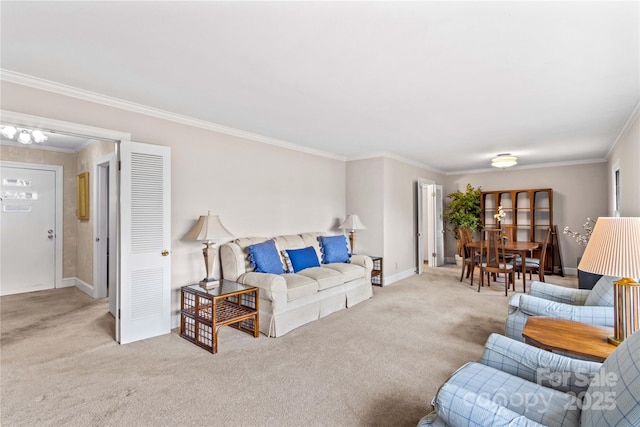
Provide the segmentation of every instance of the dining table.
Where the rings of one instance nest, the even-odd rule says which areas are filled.
[[[532,251],[539,248],[540,244],[536,242],[523,242],[508,240],[504,245],[504,250],[509,253],[516,254],[520,255],[523,263],[527,256],[532,253]],[[482,241],[475,241],[473,242],[467,243],[467,247],[476,250],[480,250],[482,247]],[[523,268],[522,276],[523,284],[523,292],[527,293],[526,292],[526,272]]]

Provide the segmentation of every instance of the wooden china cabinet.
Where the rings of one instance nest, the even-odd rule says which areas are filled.
[[[547,228],[551,227],[554,231],[553,220],[553,189],[546,189],[533,189],[486,191],[481,192],[481,220],[484,228],[494,228],[499,224],[494,217],[498,210],[498,206],[502,206],[505,216],[501,218],[500,225],[512,228],[512,238],[516,241],[526,241],[542,243],[544,239]],[[548,245],[545,270],[553,274],[555,253],[554,246],[556,239],[552,239]],[[534,257],[539,257],[540,253],[534,253]]]

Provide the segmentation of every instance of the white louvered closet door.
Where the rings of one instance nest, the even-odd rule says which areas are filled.
[[[170,332],[171,302],[170,209],[171,205],[170,164],[170,147],[128,142],[122,142],[120,156],[121,163],[120,178],[120,213],[121,235],[120,266],[119,319],[116,333],[118,341],[123,344],[165,334]]]

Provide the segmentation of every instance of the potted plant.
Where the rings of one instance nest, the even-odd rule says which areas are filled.
[[[458,240],[457,256],[462,255],[462,248],[458,239],[458,229],[461,227],[468,227],[472,232],[481,227],[480,208],[480,201],[481,193],[480,188],[476,189],[468,183],[465,192],[459,190],[447,196],[451,201],[444,211],[444,219],[451,224],[455,239]]]

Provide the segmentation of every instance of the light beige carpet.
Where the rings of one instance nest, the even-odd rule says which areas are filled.
[[[422,276],[414,276],[383,288],[374,287],[374,298],[302,327],[280,338],[255,338],[227,327],[221,331],[219,353],[214,356],[179,337],[177,329],[167,335],[122,346],[113,341],[114,320],[108,313],[108,300],[94,300],[74,288],[1,297],[1,426],[49,425],[54,426],[189,426],[194,425],[249,426],[412,426],[431,409],[429,403],[441,383],[460,365],[479,357],[488,334],[503,331],[507,308],[503,285],[498,283],[477,293],[466,281],[459,283],[459,268],[450,266],[427,269]],[[576,286],[576,278],[546,277],[548,282]]]

